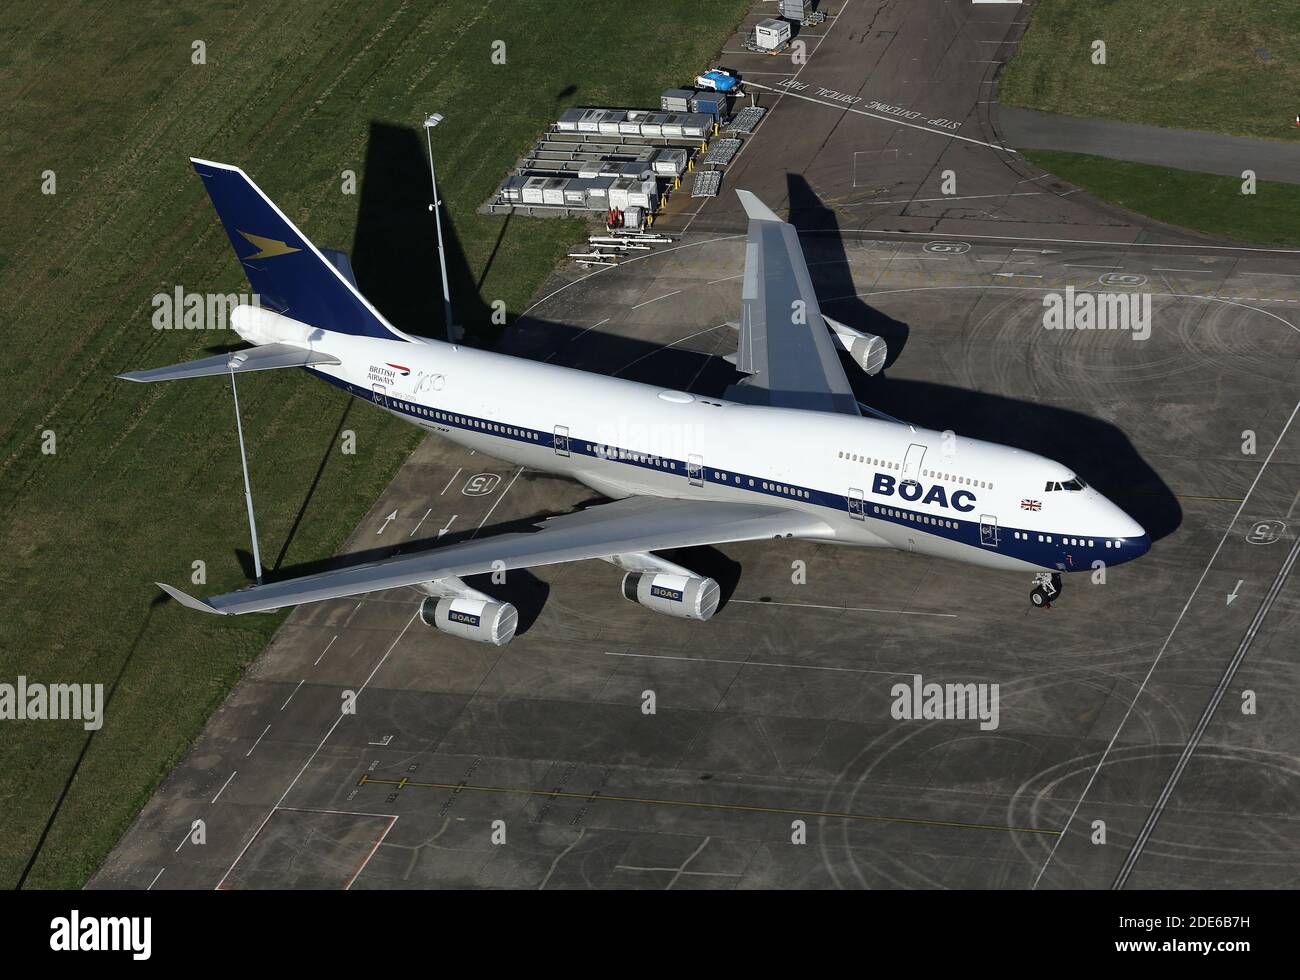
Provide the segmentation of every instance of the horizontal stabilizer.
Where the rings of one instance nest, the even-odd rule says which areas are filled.
[[[341,364],[340,360],[329,354],[285,344],[275,343],[155,369],[122,373],[117,378],[137,382],[155,382],[240,373],[286,368]]]

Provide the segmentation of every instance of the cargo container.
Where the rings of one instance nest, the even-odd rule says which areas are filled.
[[[692,90],[684,89],[668,89],[661,95],[661,109],[667,112],[684,112],[689,111],[690,100],[694,94]]]
[[[564,189],[567,184],[567,178],[546,178],[542,188],[542,203],[548,205],[565,205]]]
[[[609,135],[619,135],[622,121],[626,118],[626,110],[605,110],[604,114],[599,123],[598,130],[599,133]]]
[[[543,204],[543,189],[548,179],[544,177],[530,177],[525,182],[521,191],[521,199],[524,204]]]
[[[681,136],[693,138],[702,138],[711,133],[714,120],[712,116],[701,113],[692,113],[681,117]]]
[[[657,181],[652,178],[635,182],[627,189],[627,206],[653,209],[658,200],[658,188]]]
[[[501,199],[507,203],[522,203],[522,192],[528,178],[518,175],[507,177],[501,189]]]
[[[674,148],[662,148],[656,152],[652,164],[655,174],[673,177],[679,176],[685,171],[688,161],[688,155],[686,149]]]
[[[599,123],[605,114],[605,110],[597,109],[587,109],[579,119],[577,127],[579,132],[584,132],[595,133],[599,131]]]
[[[755,27],[755,42],[758,48],[765,51],[777,51],[789,43],[791,38],[791,26],[789,22],[774,18],[768,18],[759,22]]]
[[[580,120],[591,110],[579,107],[575,107],[566,110],[562,114],[557,122],[557,129],[568,132],[577,132]]]
[[[727,98],[723,93],[707,92],[700,92],[691,100],[691,112],[696,113],[707,114],[719,120],[727,118]]]
[[[641,135],[654,138],[660,138],[663,136],[662,129],[662,125],[667,116],[665,113],[647,113],[643,119],[641,125]]]

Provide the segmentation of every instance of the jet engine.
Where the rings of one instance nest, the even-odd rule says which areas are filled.
[[[420,617],[423,622],[443,632],[469,640],[503,646],[513,638],[518,624],[517,609],[509,603],[462,597],[431,597],[423,600],[420,609]]]
[[[416,586],[429,597],[422,601],[419,612],[422,622],[443,632],[465,639],[500,646],[507,644],[514,637],[518,623],[518,612],[511,603],[497,601],[487,595],[466,585],[462,580],[454,576],[450,576]]]
[[[711,578],[687,574],[635,572],[624,575],[622,590],[625,597],[655,611],[679,618],[706,621],[712,617],[719,604],[720,588],[717,582]]]
[[[850,356],[853,361],[868,375],[875,375],[882,369],[886,361],[888,353],[887,345],[881,337],[856,330],[823,314],[823,319],[831,330],[837,342]]]

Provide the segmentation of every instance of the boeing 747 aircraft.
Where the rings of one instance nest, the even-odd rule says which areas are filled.
[[[1031,601],[1046,606],[1060,589],[1059,573],[1115,565],[1145,554],[1151,542],[1141,526],[1067,467],[1034,453],[907,425],[857,403],[838,354],[843,347],[864,370],[879,370],[881,341],[822,316],[795,230],[748,192],[738,191],[749,220],[735,366],[746,377],[718,399],[406,335],[389,324],[358,290],[345,255],[318,250],[241,169],[195,158],[195,165],[262,307],[240,306],[232,317],[234,329],[253,348],[120,377],[145,382],[298,367],[394,415],[489,456],[578,480],[610,501],[543,521],[530,532],[509,533],[199,599],[159,583],[186,608],[232,616],[407,586],[423,592],[422,620],[450,634],[501,645],[516,633],[516,610],[463,582],[464,576],[600,558],[623,570],[623,593],[652,610],[681,618],[708,620],[719,607],[718,583],[655,554],[663,550],[772,538],[886,548],[1035,573]]]

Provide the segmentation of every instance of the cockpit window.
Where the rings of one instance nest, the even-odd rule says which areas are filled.
[[[1084,490],[1086,485],[1080,479],[1076,478],[1061,484],[1061,488],[1066,491],[1077,492]]]

